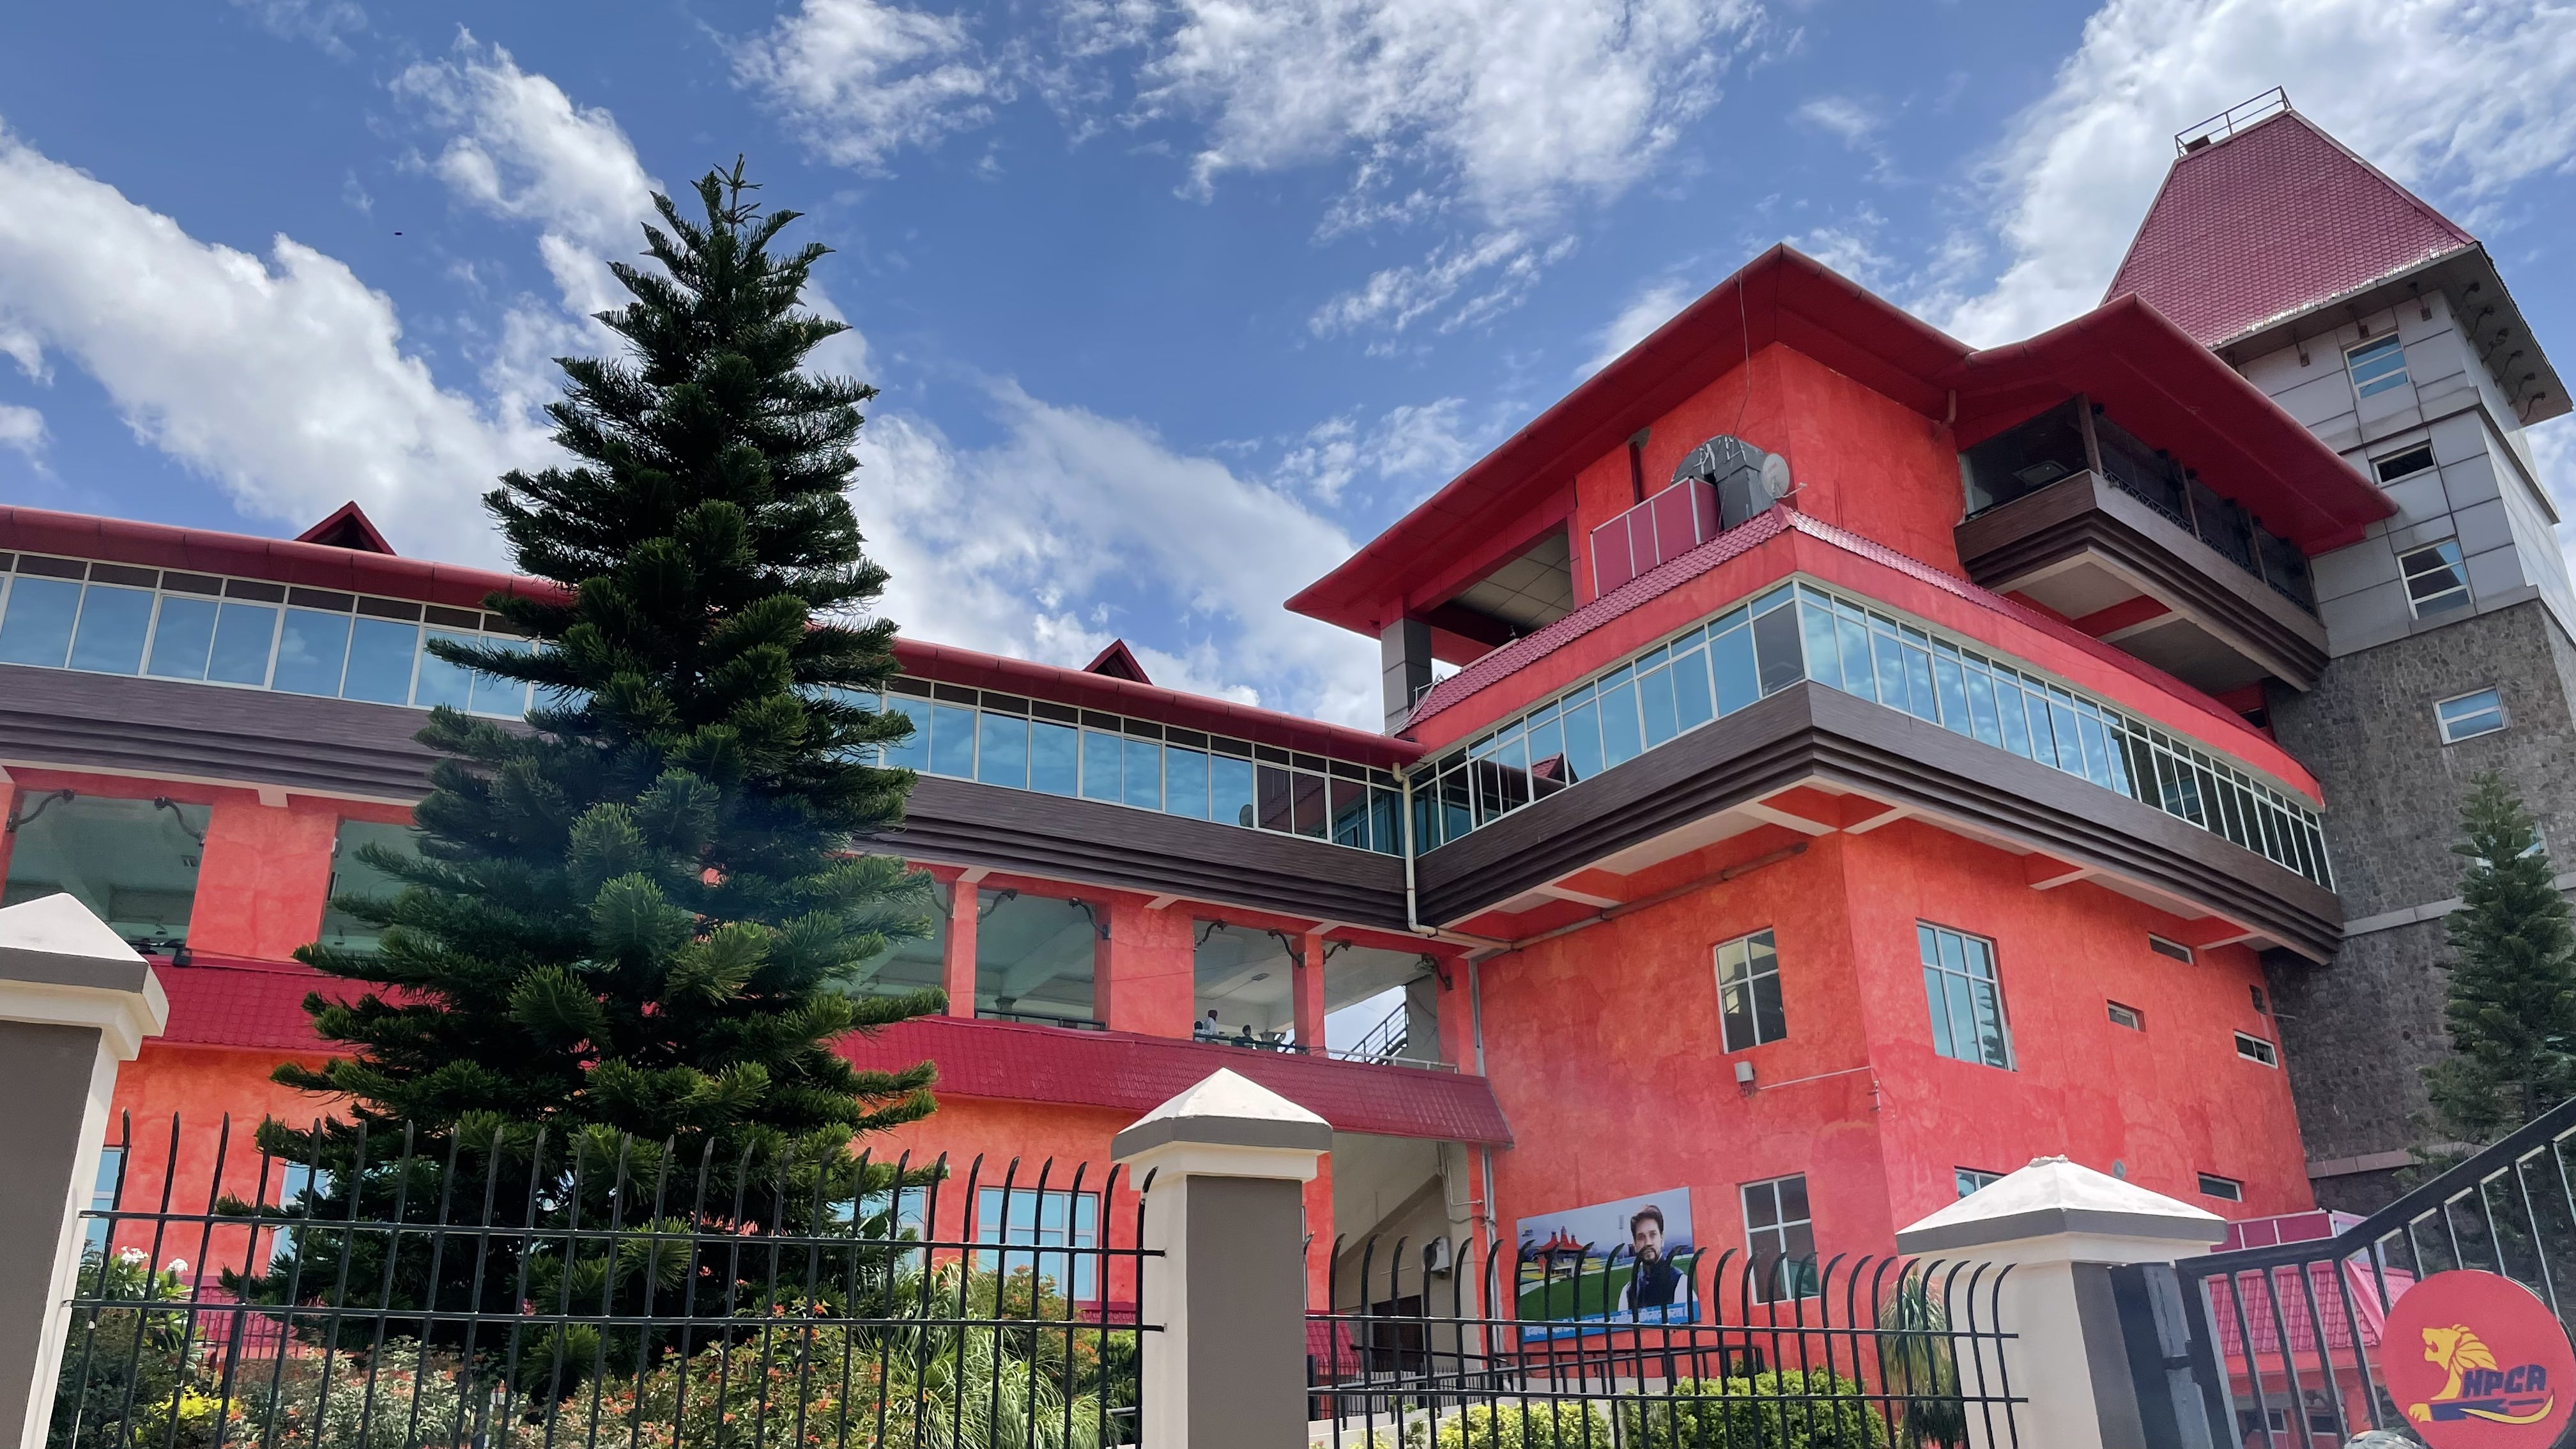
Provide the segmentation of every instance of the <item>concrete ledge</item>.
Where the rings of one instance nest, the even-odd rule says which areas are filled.
[[[2076,1234],[2133,1239],[2146,1238],[2205,1244],[2217,1241],[2224,1228],[2215,1234],[2207,1224],[2160,1213],[2066,1207],[2060,1206],[2007,1214],[1975,1221],[1907,1230],[1896,1235],[1899,1252],[1916,1254],[2064,1234]]]

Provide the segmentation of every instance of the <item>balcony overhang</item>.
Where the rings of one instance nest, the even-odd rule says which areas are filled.
[[[1954,532],[1968,577],[1983,587],[2032,599],[2073,620],[2102,619],[2113,627],[2090,631],[2213,695],[2270,675],[2304,692],[2315,685],[2328,659],[2325,628],[2319,620],[2151,506],[2087,470],[1967,519]],[[2161,613],[2134,605],[2142,597],[2162,606]]]
[[[1406,931],[1403,862],[1398,858],[1316,840],[1204,821],[1119,805],[926,775],[917,778],[901,829],[876,838],[879,845],[914,861],[975,867],[1399,932]]]
[[[1768,825],[1807,835],[1872,830],[1904,817],[2024,857],[2028,885],[2043,890],[2085,879],[2193,921],[2204,941],[2277,945],[2322,963],[2340,940],[2343,911],[2335,894],[2214,833],[2078,778],[1829,687],[1804,681],[1428,853],[1416,863],[1424,922],[1457,929],[1481,914],[1573,898],[1618,899],[1614,878]]]

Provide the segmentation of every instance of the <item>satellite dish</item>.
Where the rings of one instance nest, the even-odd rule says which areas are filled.
[[[1766,456],[1761,464],[1760,479],[1763,490],[1771,500],[1777,501],[1784,498],[1795,490],[1789,466],[1784,456],[1773,453]]]

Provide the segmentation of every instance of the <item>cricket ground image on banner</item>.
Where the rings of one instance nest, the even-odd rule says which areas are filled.
[[[1524,1338],[1577,1335],[1587,1330],[1579,1325],[1691,1323],[1699,1308],[1692,1281],[1695,1247],[1688,1188],[1678,1188],[1518,1219],[1517,1318],[1525,1324]]]

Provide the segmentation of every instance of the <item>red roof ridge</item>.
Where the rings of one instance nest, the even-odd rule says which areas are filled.
[[[353,499],[297,536],[295,541],[342,548],[388,556],[396,556],[396,552]]]
[[[1150,685],[1152,681],[1142,665],[1122,638],[1115,638],[1084,667],[1084,672],[1129,680],[1137,683]]]

